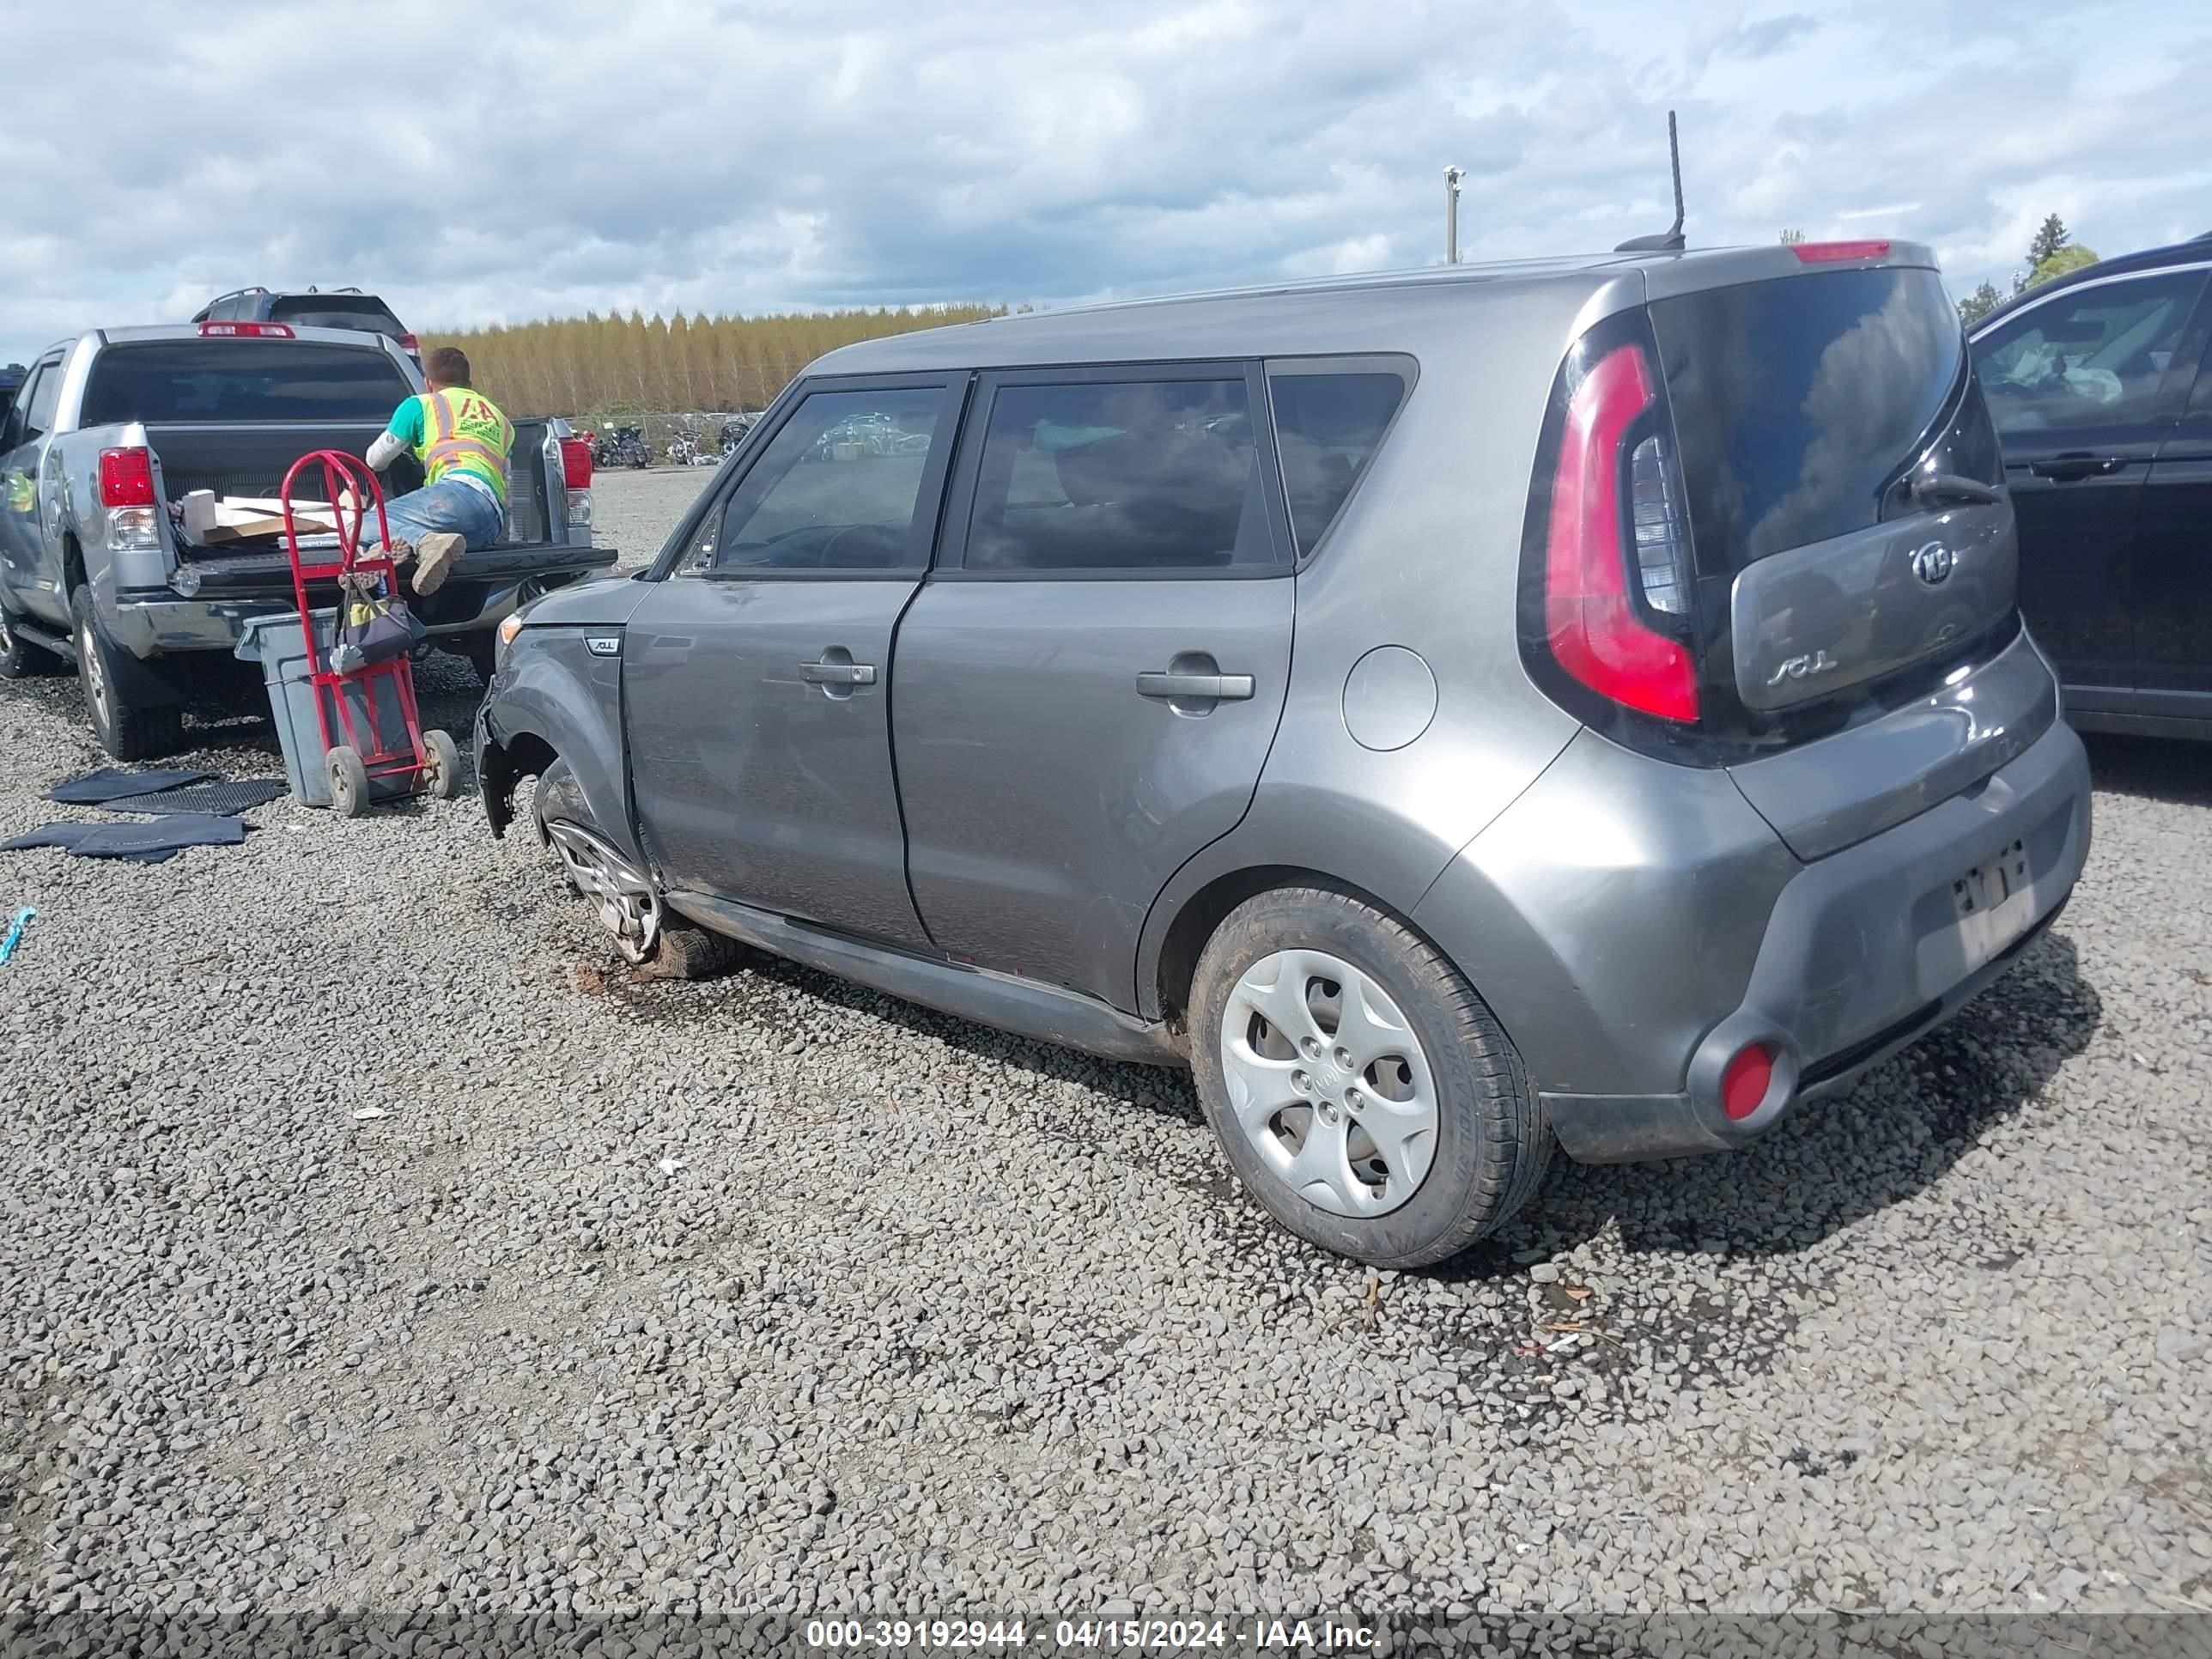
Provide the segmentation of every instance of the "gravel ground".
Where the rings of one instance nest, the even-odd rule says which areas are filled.
[[[526,836],[492,843],[473,797],[346,823],[280,800],[246,844],[137,868],[35,853],[0,857],[0,903],[40,911],[0,984],[0,1049],[15,1058],[0,1149],[0,1607],[702,1608],[790,1613],[1365,1608],[1454,1617],[1530,1610],[2212,1610],[2212,1482],[2207,1474],[2207,1085],[2212,1085],[2212,748],[2100,744],[2096,852],[2069,912],[1997,990],[1857,1088],[1733,1158],[1556,1172],[1525,1218],[1444,1273],[1375,1277],[1281,1237],[1224,1180],[1182,1077],[1041,1048],[772,962],[698,985],[626,975]],[[0,836],[54,816],[38,793],[98,761],[71,679],[0,686]],[[601,533],[641,561],[704,479],[665,471],[601,478]],[[192,760],[247,776],[276,767],[265,720],[214,724]],[[424,677],[429,718],[465,732],[473,677],[443,658]]]

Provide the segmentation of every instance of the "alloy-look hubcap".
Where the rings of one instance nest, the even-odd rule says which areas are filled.
[[[650,880],[607,842],[581,827],[562,820],[547,820],[544,830],[574,883],[594,908],[626,959],[641,963],[650,956],[660,928],[662,915],[660,900]]]
[[[108,688],[103,667],[90,626],[80,628],[79,639],[80,659],[83,665],[92,716],[103,731],[109,726]]]
[[[1237,1127],[1268,1166],[1317,1208],[1339,1216],[1366,1218],[1395,1211],[1418,1191],[1433,1161],[1439,1121],[1435,1078],[1409,1022],[1379,982],[1352,964],[1325,951],[1295,950],[1275,952],[1254,963],[1237,981],[1224,1008],[1218,1042],[1229,1103]]]

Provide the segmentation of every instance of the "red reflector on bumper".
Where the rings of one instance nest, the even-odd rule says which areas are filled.
[[[1741,1121],[1753,1115],[1765,1101],[1772,1083],[1773,1057],[1763,1044],[1753,1044],[1733,1056],[1724,1072],[1722,1082],[1722,1103],[1726,1116],[1732,1121]]]

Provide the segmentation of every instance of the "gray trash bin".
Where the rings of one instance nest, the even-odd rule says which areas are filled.
[[[248,620],[234,653],[240,659],[261,664],[290,790],[295,798],[309,805],[328,808],[331,800],[315,695],[298,614],[288,613]],[[383,676],[374,682],[379,732],[387,747],[404,746],[406,728],[395,678]],[[368,733],[368,686],[355,684],[323,695],[346,698],[363,751],[372,746]],[[335,611],[317,609],[313,614],[319,652],[326,663],[335,636]],[[371,784],[374,797],[385,799],[410,793],[403,781]],[[334,705],[329,712],[334,740],[343,742],[343,727]]]

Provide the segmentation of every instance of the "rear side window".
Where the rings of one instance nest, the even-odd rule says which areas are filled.
[[[270,305],[270,319],[302,326],[349,328],[397,336],[404,331],[395,314],[376,300],[341,300],[325,295],[278,299]]]
[[[1880,520],[1887,484],[1918,456],[1955,400],[1963,371],[1962,331],[1936,271],[1912,267],[1817,272],[1658,300],[1649,307],[1672,404],[1697,563],[1708,572],[1731,573],[1763,556],[1867,528]]]
[[[2135,423],[2154,418],[2162,386],[2205,275],[2197,270],[2154,274],[2135,281],[2097,283],[2052,297],[1993,329],[1972,345],[1973,356],[1998,428],[2003,433]]]
[[[993,398],[963,568],[975,572],[1197,572],[1273,565],[1278,557],[1267,514],[1249,398],[1242,374],[1233,378],[1004,386]]]
[[[215,339],[113,345],[94,362],[85,397],[82,422],[88,427],[138,419],[151,423],[218,422],[385,422],[413,389],[397,364],[381,350],[282,341]]]
[[[1342,373],[1273,373],[1267,380],[1279,454],[1299,557],[1310,554],[1334,521],[1371,459],[1405,395],[1406,381],[1397,372],[1377,371]]]

